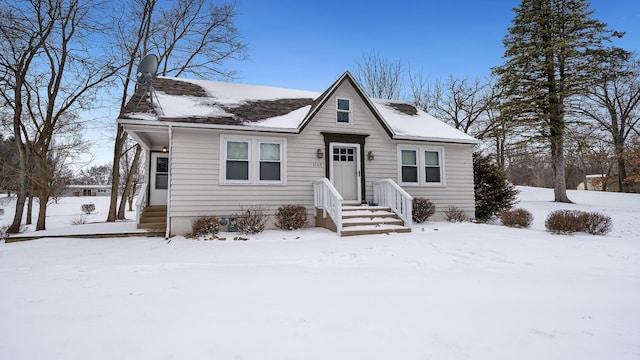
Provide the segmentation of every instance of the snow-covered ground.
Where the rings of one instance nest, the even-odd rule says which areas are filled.
[[[411,359],[640,359],[640,195],[569,191],[574,205],[553,204],[551,189],[521,188],[520,205],[536,215],[531,229],[512,229],[496,224],[430,222],[414,226],[413,233],[340,238],[328,230],[266,231],[241,242],[231,240],[235,234],[225,234],[227,241],[198,241],[175,236],[169,243],[161,238],[45,239],[0,245],[0,359]],[[585,234],[553,235],[544,230],[544,219],[550,211],[561,208],[599,211],[613,217],[613,231],[604,237]],[[75,232],[69,221],[80,214],[79,199],[67,198],[50,209],[49,229]],[[103,221],[107,207],[92,197],[100,214],[90,221]],[[9,223],[14,211],[5,203],[6,214],[0,217],[0,224]]]

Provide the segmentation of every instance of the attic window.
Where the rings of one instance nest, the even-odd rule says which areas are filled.
[[[351,124],[351,119],[350,114],[351,112],[350,99],[342,98],[336,98],[337,118],[337,123],[346,124]]]

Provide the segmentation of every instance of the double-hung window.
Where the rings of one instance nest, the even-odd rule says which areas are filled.
[[[409,149],[401,149],[401,183],[418,183],[419,179],[418,174],[418,154],[417,150]]]
[[[445,186],[443,159],[444,150],[442,147],[406,145],[398,145],[399,177],[400,184],[408,185],[427,186]]]
[[[338,124],[351,124],[351,103],[350,99],[342,98],[336,98],[336,106],[337,112],[336,116],[337,116],[336,120]]]
[[[281,143],[260,142],[260,154],[259,177],[260,181],[281,181]]]
[[[245,182],[250,180],[250,169],[249,165],[250,143],[249,141],[236,140],[232,141],[231,140],[226,142],[226,180],[231,181],[243,181]]]
[[[221,182],[234,184],[243,183],[249,184],[272,183],[280,184],[284,183],[284,153],[286,141],[284,139],[240,138],[222,136],[222,151],[224,155],[221,171]]]
[[[441,177],[440,156],[440,152],[435,150],[424,150],[425,178],[425,183],[441,183]]]

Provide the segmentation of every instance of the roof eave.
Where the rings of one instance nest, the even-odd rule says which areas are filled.
[[[257,126],[235,125],[210,124],[194,123],[169,121],[155,120],[127,119],[118,118],[117,122],[121,124],[128,125],[166,126],[170,126],[174,128],[194,128],[201,129],[224,130],[251,131],[258,132],[296,133],[298,133],[298,128],[292,128],[262,127]]]
[[[466,144],[469,145],[477,145],[481,143],[478,139],[459,139],[453,138],[431,137],[425,137],[402,135],[396,135],[392,136],[394,140],[403,140],[422,141],[426,141],[444,143]]]

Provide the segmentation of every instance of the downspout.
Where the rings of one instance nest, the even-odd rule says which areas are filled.
[[[170,235],[171,221],[170,211],[171,203],[170,201],[171,197],[171,181],[172,175],[171,177],[172,171],[172,125],[169,125],[169,146],[168,153],[169,155],[168,160],[169,164],[168,165],[169,169],[168,173],[167,200],[167,211],[165,240],[168,240]]]

